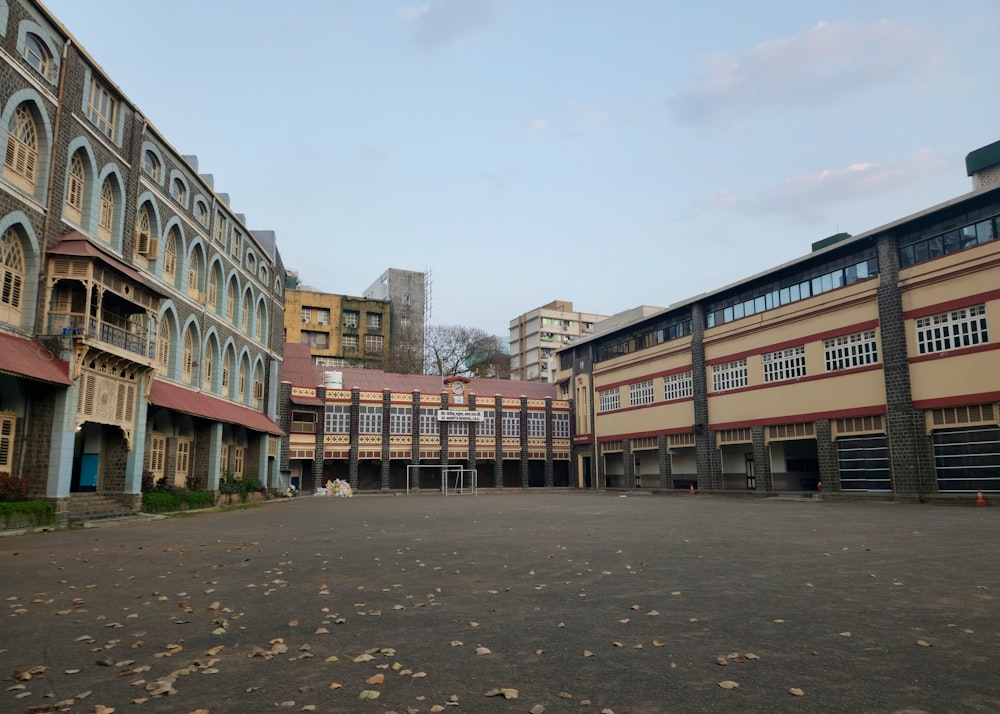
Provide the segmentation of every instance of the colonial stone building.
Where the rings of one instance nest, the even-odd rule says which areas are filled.
[[[558,352],[560,394],[573,399],[575,411],[573,459],[579,487],[650,487],[752,492],[811,491],[890,494],[918,498],[1000,491],[1000,374],[995,333],[1000,311],[1000,142],[969,153],[966,169],[975,182],[971,192],[856,236],[842,234],[817,242],[809,254],[768,271],[581,339]]]
[[[379,370],[349,369],[325,372],[311,362],[308,345],[285,343],[279,424],[289,435],[281,454],[282,470],[296,487],[310,491],[335,478],[349,481],[354,489],[369,491],[440,489],[444,478],[483,488],[568,487],[576,482],[570,471],[570,403],[555,398],[555,385],[504,380],[386,373]]]
[[[43,5],[27,0],[0,0],[0,70],[6,151],[0,183],[0,470],[26,477],[33,495],[54,501],[60,521],[108,508],[130,511],[139,507],[143,474],[201,488],[216,488],[221,473],[254,474],[264,481],[278,481],[276,408],[283,316],[284,270],[273,233],[251,231],[208,175],[199,174],[197,158],[179,154]]]

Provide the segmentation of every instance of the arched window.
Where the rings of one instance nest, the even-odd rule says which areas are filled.
[[[21,188],[33,193],[35,188],[38,153],[38,141],[36,125],[27,104],[23,103],[16,108],[9,124],[5,160],[5,175]]]
[[[197,296],[199,289],[199,280],[201,260],[198,250],[193,250],[189,257],[187,276],[187,283],[186,287],[189,295],[193,296]]]
[[[246,395],[247,366],[245,360],[240,364],[239,376],[238,393],[236,397],[238,401],[246,401]]]
[[[197,200],[195,208],[196,217],[200,224],[207,227],[209,222],[208,210],[204,202]]]
[[[185,335],[182,354],[182,380],[190,384],[192,380],[193,370],[194,352],[192,335],[189,329]]]
[[[161,165],[159,159],[152,150],[146,150],[143,157],[143,171],[156,181],[159,181],[161,170]]]
[[[227,288],[225,314],[226,318],[231,324],[234,322],[235,310],[235,282],[231,280]]]
[[[159,370],[166,373],[169,368],[170,348],[171,350],[170,339],[169,321],[165,317],[160,323],[157,336],[156,351],[156,359]]]
[[[0,277],[2,281],[0,285],[0,321],[16,325],[20,323],[20,312],[25,266],[24,253],[19,237],[14,228],[9,228],[0,238]]]
[[[202,360],[202,383],[204,390],[212,390],[212,380],[214,369],[214,352],[210,342],[206,347]]]
[[[219,289],[220,285],[219,284],[220,275],[217,269],[212,271],[211,276],[208,282],[206,292],[206,303],[213,311],[217,312]]]
[[[177,237],[175,231],[171,229],[166,239],[164,251],[163,266],[163,273],[164,277],[168,282],[173,283],[176,278],[177,256]]]
[[[251,312],[251,307],[250,294],[248,291],[244,296],[242,306],[240,321],[241,332],[248,333],[249,320]]]
[[[52,60],[52,56],[45,45],[38,36],[32,33],[27,33],[24,38],[23,57],[27,62],[31,66],[46,79],[50,79],[53,65]]]
[[[224,395],[228,396],[230,387],[230,376],[232,369],[232,352],[228,350],[223,359],[223,363],[221,379],[221,390]]]
[[[171,194],[176,201],[182,205],[186,205],[186,188],[182,180],[178,178],[174,178],[171,184]]]
[[[257,306],[255,325],[255,333],[257,341],[263,341],[265,316],[263,302],[259,302]]]
[[[112,235],[115,211],[115,197],[112,182],[110,177],[103,182],[100,199],[100,206],[98,222],[98,235],[101,240],[110,243],[112,240]],[[147,233],[148,231],[148,216],[147,218]]]
[[[76,151],[71,160],[67,184],[66,201],[66,214],[78,224],[82,222],[83,198],[85,183],[85,175],[82,151]]]
[[[136,253],[152,258],[156,257],[158,250],[157,241],[151,236],[151,221],[148,206],[144,205],[140,210],[137,216],[135,232],[135,249]]]

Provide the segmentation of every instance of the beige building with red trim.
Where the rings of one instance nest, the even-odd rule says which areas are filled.
[[[809,255],[574,343],[560,351],[559,389],[574,401],[574,469],[579,487],[670,488],[744,492],[811,492],[876,493],[921,497],[1000,492],[1000,375],[996,335],[1000,313],[1000,142],[969,153],[966,169],[974,181],[974,191],[856,236],[841,234],[816,243]]]

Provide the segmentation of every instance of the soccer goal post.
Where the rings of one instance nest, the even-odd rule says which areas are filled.
[[[406,493],[410,493],[414,477],[419,478],[420,470],[429,470],[433,472],[439,472],[441,476],[440,490],[443,495],[448,496],[450,491],[461,495],[468,494],[476,495],[478,491],[476,473],[475,469],[469,469],[459,465],[431,464],[407,464]]]

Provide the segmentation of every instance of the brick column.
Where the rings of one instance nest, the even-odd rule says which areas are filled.
[[[360,389],[355,387],[351,391],[350,433],[349,466],[349,482],[353,491],[358,490],[359,474],[359,439]]]
[[[836,445],[832,438],[831,420],[824,419],[815,421],[818,460],[820,475],[820,480],[824,491],[840,491],[841,487]]]
[[[660,480],[660,488],[665,489],[672,487],[672,470],[670,456],[667,444],[668,440],[667,435],[658,435],[657,444],[658,467]]]
[[[756,481],[756,490],[766,492],[773,491],[773,481],[770,460],[770,454],[768,446],[765,442],[764,426],[753,426],[751,430],[754,460],[754,474]]]
[[[637,478],[635,468],[634,457],[631,448],[631,439],[622,439],[623,480],[623,487],[634,490],[637,486]]]
[[[527,425],[527,397],[522,396],[520,399],[519,420],[520,442],[520,477],[522,489],[527,489],[529,485],[528,430]]]
[[[391,410],[391,392],[387,389],[383,389],[382,416],[381,460],[380,479],[380,490],[385,491],[389,490],[391,434],[390,436]]]
[[[722,490],[723,486],[720,455],[716,445],[715,434],[709,427],[708,394],[704,345],[705,317],[702,305],[696,302],[692,307],[692,341],[691,350],[695,424],[696,459],[700,491]]]
[[[415,390],[412,394],[411,418],[411,454],[410,465],[420,465],[420,392]],[[413,480],[409,485],[410,490],[419,490],[420,486],[420,469],[413,469],[411,472]]]
[[[478,422],[472,420],[469,424],[469,434],[468,438],[469,452],[468,464],[473,472],[472,478],[475,479],[474,483],[478,488],[477,451]],[[474,393],[468,393],[469,411],[476,412],[476,397]]]
[[[544,469],[544,487],[549,488],[554,487],[554,479],[553,466],[554,454],[552,441],[553,439],[553,420],[552,403],[551,398],[546,397],[545,418],[546,458]]]
[[[923,412],[913,409],[910,379],[906,348],[906,329],[899,286],[899,268],[896,241],[892,235],[883,235],[878,239],[879,281],[877,294],[887,409],[886,424],[894,493],[912,495],[936,493],[937,489],[932,443],[925,433]]]
[[[503,441],[502,414],[502,399],[500,395],[495,395],[495,450],[494,473],[494,486],[499,489],[504,489],[503,466],[503,452],[502,445]]]
[[[314,491],[322,485],[325,471],[325,406],[319,408],[314,446],[314,457],[312,461],[312,471],[311,475]],[[317,396],[325,402],[326,396],[326,388],[320,385],[317,389]],[[287,439],[282,442],[287,442]]]

